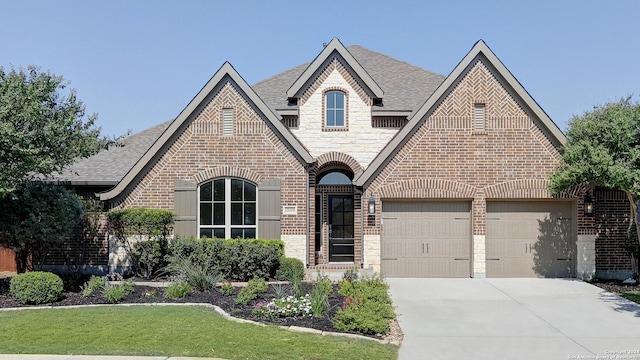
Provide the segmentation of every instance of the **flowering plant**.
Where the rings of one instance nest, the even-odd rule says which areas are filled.
[[[312,316],[312,311],[311,302],[308,294],[301,297],[288,296],[283,298],[275,299],[268,302],[259,302],[254,306],[253,313],[259,317],[270,318],[292,317],[299,316]]]
[[[155,288],[149,288],[151,289],[144,290],[142,294],[143,297],[153,297],[157,295],[157,289]]]
[[[227,282],[222,284],[221,285],[221,290],[222,294],[226,296],[230,296],[233,295],[234,291],[234,287],[230,281]]]
[[[356,298],[347,297],[343,298],[343,309],[345,309],[351,306],[355,307],[361,303],[361,299],[360,298]]]

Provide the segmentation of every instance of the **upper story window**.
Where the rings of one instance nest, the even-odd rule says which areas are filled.
[[[345,127],[345,94],[340,91],[330,91],[325,94],[325,127]]]
[[[256,185],[240,179],[229,178],[213,179],[199,186],[199,209],[198,224],[200,237],[221,238],[256,238],[257,212]]]

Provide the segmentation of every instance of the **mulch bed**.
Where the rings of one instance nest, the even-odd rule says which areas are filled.
[[[640,284],[631,285],[623,284],[622,281],[612,280],[597,280],[590,283],[594,285],[613,293],[617,294],[625,292],[629,292],[633,291],[640,292]]]
[[[270,285],[266,293],[262,294],[258,299],[251,301],[246,305],[236,305],[234,300],[239,288],[235,289],[234,295],[226,296],[216,291],[193,291],[185,297],[177,299],[170,299],[164,295],[164,288],[156,288],[145,286],[136,286],[134,293],[127,296],[121,300],[118,304],[171,303],[206,303],[218,306],[234,317],[281,326],[296,326],[332,332],[342,332],[333,326],[332,319],[336,312],[343,306],[343,297],[337,293],[337,285],[333,284],[333,291],[329,297],[330,308],[323,317],[296,317],[269,319],[258,317],[252,313],[254,305],[259,301],[263,302],[272,300],[275,296],[275,289]],[[111,304],[100,294],[92,295],[87,297],[83,296],[77,288],[76,291],[65,291],[62,299],[54,303],[44,305],[49,306],[58,306],[104,304]],[[8,279],[0,279],[0,308],[27,307],[32,307],[35,305],[25,305],[18,302],[8,295]],[[152,290],[156,291],[156,296],[143,296],[144,293]],[[306,293],[310,292],[311,284],[302,283]],[[383,337],[379,336],[375,338],[381,339]]]

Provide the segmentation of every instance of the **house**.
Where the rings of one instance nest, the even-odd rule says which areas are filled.
[[[356,266],[392,277],[556,277],[629,276],[630,260],[622,248],[628,217],[622,193],[595,188],[574,189],[553,198],[548,190],[549,175],[557,164],[566,137],[484,42],[479,40],[446,77],[358,46],[346,47],[334,37],[312,61],[250,86],[229,62],[224,64],[174,119],[129,137],[125,147],[111,149],[77,163],[56,179],[86,195],[96,193],[111,208],[144,207],[171,209],[178,215],[173,235],[230,238],[277,238],[284,241],[286,256],[300,258],[309,268],[341,270]],[[99,267],[108,265],[106,238],[94,251],[103,254],[90,263]],[[64,257],[51,255],[51,265],[63,265]],[[116,249],[110,244],[112,268]]]

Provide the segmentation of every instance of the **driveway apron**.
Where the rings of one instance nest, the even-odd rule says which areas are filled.
[[[420,359],[619,359],[640,360],[640,306],[582,281],[569,279],[534,279],[530,278],[486,279],[412,279],[388,278],[388,283],[400,325],[404,333],[404,340],[399,352],[399,360]]]

